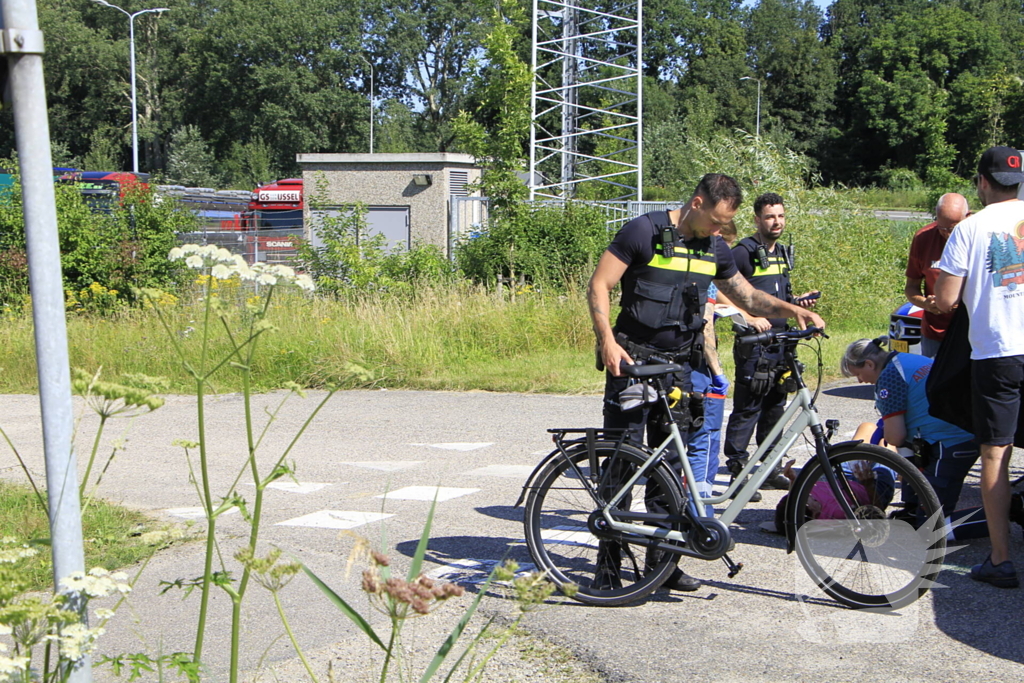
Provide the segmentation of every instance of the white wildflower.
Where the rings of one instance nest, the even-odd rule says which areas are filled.
[[[248,264],[243,256],[239,254],[232,255],[232,259],[235,265],[240,269],[244,268],[248,268]]]
[[[116,581],[123,582],[128,581],[128,575],[124,572],[119,571],[111,574],[111,578]]]
[[[212,277],[222,280],[229,279],[234,273],[230,267],[222,263],[217,263],[211,270]]]
[[[27,656],[8,658],[10,657],[0,656],[0,676],[3,676],[5,681],[8,677],[12,677],[16,674],[23,674],[30,661]]]
[[[295,271],[291,267],[284,265],[279,264],[272,267],[274,268],[273,272],[280,277],[290,279],[294,279],[295,275]]]
[[[80,571],[76,571],[59,581],[59,585],[66,590],[72,592],[78,592],[84,590],[86,587],[86,576],[84,572]]]
[[[61,631],[60,646],[61,656],[71,661],[76,662],[92,651],[98,638],[106,632],[103,628],[90,629],[81,623],[74,623],[65,626]]]
[[[203,256],[210,257],[216,257],[217,253],[220,248],[216,245],[212,244],[208,244],[203,246],[198,249],[197,253]]]
[[[110,609],[103,608],[99,608],[95,610],[96,619],[104,620],[108,620],[114,616],[114,611]]]
[[[269,285],[275,285],[277,282],[277,277],[269,273],[261,272],[257,274],[255,279],[258,284]]]
[[[109,571],[102,567],[97,566],[89,570],[88,574],[95,577],[106,577],[110,575]]]
[[[204,260],[202,256],[194,254],[186,258],[186,265],[191,268],[196,269],[202,268],[204,264]]]
[[[312,291],[315,289],[315,285],[311,277],[307,274],[302,274],[297,276],[295,280],[295,284],[299,287],[307,291]]]
[[[200,253],[201,248],[200,245],[194,244],[186,244],[181,247],[182,251],[186,254],[195,254]]]
[[[173,247],[170,251],[168,256],[169,260],[175,261],[184,258],[185,252],[181,247]]]
[[[12,538],[5,538],[0,541],[0,564],[13,564],[22,559],[34,556],[38,554],[37,550],[30,547],[26,544],[14,545],[18,542]],[[4,546],[15,546],[13,547],[2,547]]]

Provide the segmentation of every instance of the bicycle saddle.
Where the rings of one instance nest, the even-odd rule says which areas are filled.
[[[620,366],[622,373],[630,377],[637,378],[646,378],[685,371],[684,366],[673,363],[646,365],[628,364],[623,362]]]

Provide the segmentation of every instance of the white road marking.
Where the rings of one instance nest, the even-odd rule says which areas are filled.
[[[395,516],[390,514],[354,511],[323,510],[314,513],[277,523],[277,525],[332,529],[349,529]]]
[[[426,486],[409,486],[374,497],[381,499],[435,501],[435,495],[438,502],[449,500],[477,492],[481,489]]]
[[[361,461],[359,462],[342,462],[338,464],[358,467],[386,472],[393,472],[411,468],[424,463],[424,461]]]
[[[427,443],[410,443],[409,446],[421,446],[447,450],[466,451],[476,450],[488,447],[495,444],[492,442],[452,442],[450,443],[437,443],[433,444]]]
[[[491,465],[482,467],[464,473],[465,475],[476,476],[484,476],[501,477],[525,480],[534,469],[534,466],[514,465]]]
[[[484,560],[468,558],[456,561],[427,573],[428,578],[454,583],[478,585],[485,583],[492,570],[502,562],[495,560]],[[528,563],[519,563],[519,570],[516,574],[516,578],[537,570],[534,564]]]

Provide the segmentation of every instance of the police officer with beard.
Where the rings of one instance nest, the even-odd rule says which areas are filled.
[[[735,475],[741,471],[749,456],[747,449],[756,427],[756,442],[760,444],[784,413],[787,392],[776,380],[775,371],[782,363],[782,348],[757,345],[741,346],[736,344],[733,349],[736,370],[733,409],[727,426],[723,450],[729,471]],[[755,234],[739,241],[733,250],[737,268],[754,289],[776,299],[812,308],[821,292],[811,291],[797,298],[793,297],[790,279],[793,262],[791,249],[777,242],[785,230],[785,213],[783,197],[774,193],[765,193],[754,201]],[[778,316],[757,317],[756,311],[753,316],[747,316],[747,324],[759,333],[773,329],[785,330],[786,318]],[[767,478],[762,488],[789,489],[789,480],[778,469]],[[751,333],[749,328],[737,328],[737,334]]]

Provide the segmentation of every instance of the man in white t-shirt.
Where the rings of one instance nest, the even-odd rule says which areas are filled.
[[[970,320],[969,337],[972,348],[972,411],[975,436],[980,446],[982,464],[981,489],[992,545],[991,556],[971,569],[971,578],[1007,589],[1020,585],[1009,555],[1009,532],[1008,515],[1011,494],[1008,472],[1024,384],[1024,205],[1017,197],[1018,187],[1024,180],[1024,160],[1018,150],[1008,147],[992,147],[982,155],[975,178],[978,194],[985,208],[962,221],[951,233],[938,266],[941,272],[935,286],[935,302],[942,311],[951,311],[960,302],[967,307]]]

